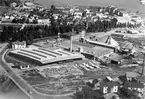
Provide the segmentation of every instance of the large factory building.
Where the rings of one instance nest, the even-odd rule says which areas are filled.
[[[84,56],[78,53],[71,52],[61,49],[52,50],[43,48],[24,48],[26,49],[21,49],[10,51],[9,54],[10,56],[25,62],[34,64],[38,65],[42,65],[54,63],[62,61],[71,60],[82,59],[80,60],[84,59]]]

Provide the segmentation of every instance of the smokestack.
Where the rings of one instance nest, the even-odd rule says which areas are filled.
[[[143,64],[142,71],[142,75],[144,75],[145,65],[145,53],[143,53]]]
[[[72,52],[72,34],[70,37],[70,52]]]

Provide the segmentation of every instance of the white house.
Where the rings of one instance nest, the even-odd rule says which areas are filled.
[[[38,23],[41,24],[45,24],[50,25],[50,19],[38,19]]]
[[[75,11],[74,14],[74,16],[82,16],[83,12],[84,11]]]
[[[17,41],[16,42],[12,42],[12,49],[22,49],[26,48],[26,42],[24,41],[21,42]]]

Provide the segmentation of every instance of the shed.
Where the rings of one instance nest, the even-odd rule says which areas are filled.
[[[123,52],[127,52],[127,53],[132,51],[134,48],[133,44],[127,41],[125,41],[121,43],[120,43],[119,47],[120,45],[120,50]]]
[[[121,64],[121,61],[123,57],[121,55],[114,53],[113,53],[109,55],[109,58],[113,64],[114,63]]]

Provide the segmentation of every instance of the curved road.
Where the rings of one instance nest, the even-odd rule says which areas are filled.
[[[23,79],[12,70],[8,63],[7,64],[4,58],[5,54],[7,53],[8,49],[4,48],[0,54],[0,64],[8,74],[10,78],[23,92],[31,98],[29,99],[61,99],[59,98],[64,99],[68,99],[68,97],[64,95],[65,96],[57,95],[51,95],[43,94],[38,92],[30,85]]]

